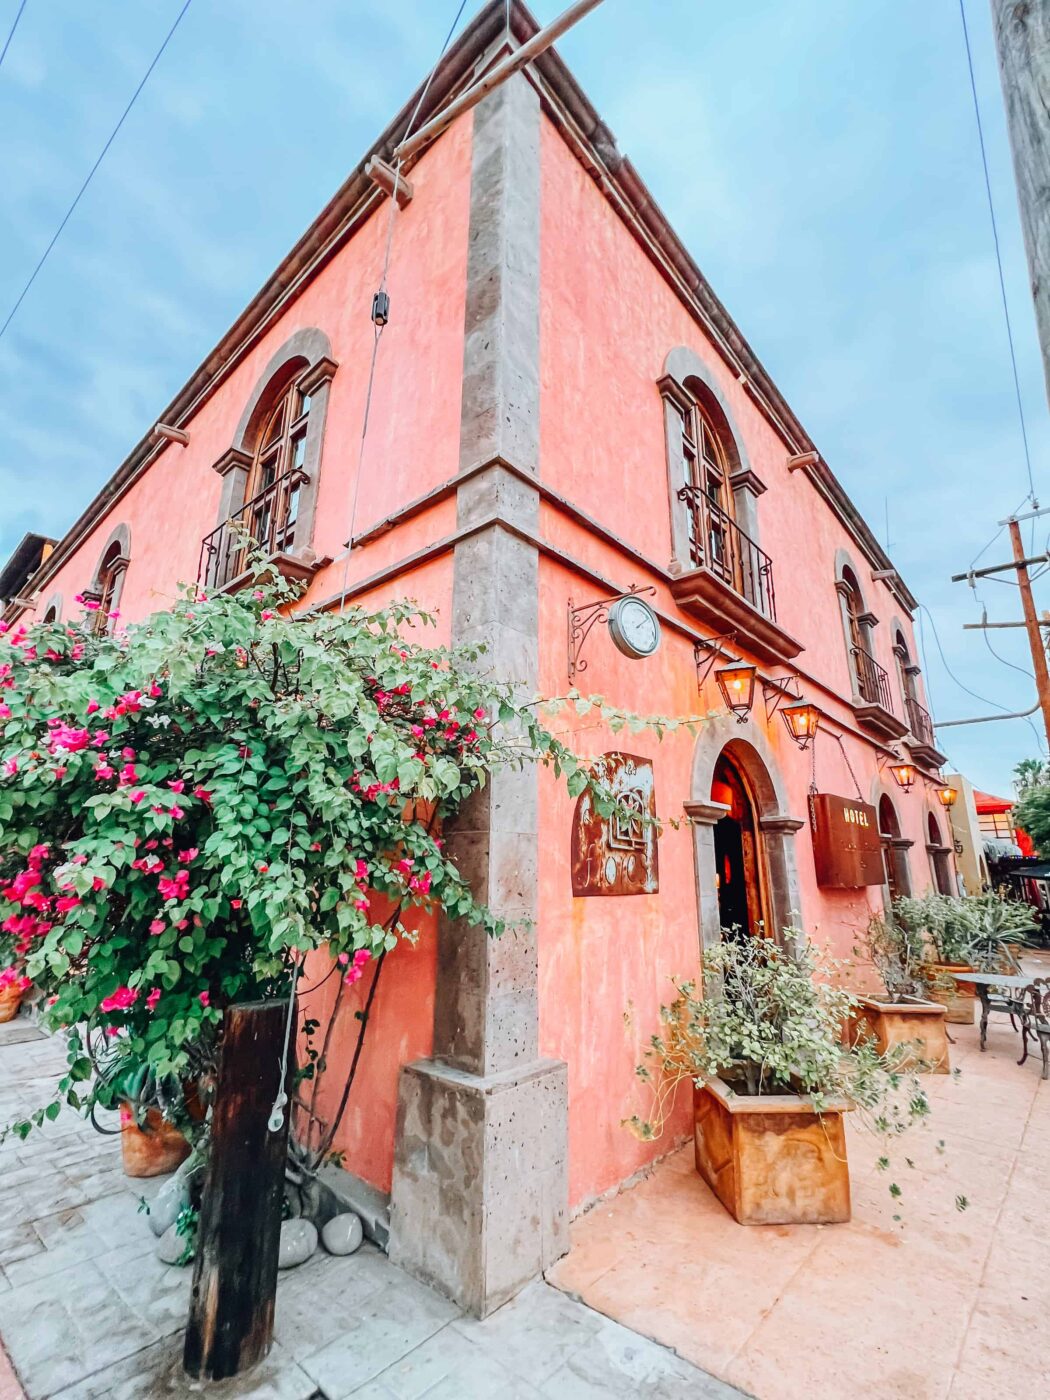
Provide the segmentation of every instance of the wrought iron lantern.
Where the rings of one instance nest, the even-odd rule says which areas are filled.
[[[906,791],[911,789],[916,779],[916,770],[913,764],[906,762],[899,763],[890,765],[890,771],[899,787]]]
[[[790,735],[801,750],[806,750],[815,737],[820,721],[820,710],[810,702],[800,701],[801,702],[783,708],[781,712]]]
[[[739,723],[743,723],[748,720],[753,706],[757,668],[753,665],[738,663],[715,671],[715,678],[727,708],[735,714]]]
[[[937,793],[938,799],[942,805],[947,809],[951,809],[956,803],[958,796],[958,791],[949,785],[945,785],[938,788]]]

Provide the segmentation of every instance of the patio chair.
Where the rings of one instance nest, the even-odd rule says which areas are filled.
[[[1038,978],[1022,992],[1020,1000],[1020,1011],[1023,1055],[1018,1062],[1021,1066],[1027,1061],[1029,1040],[1038,1040],[1042,1059],[1042,1080],[1050,1079],[1050,978]]]

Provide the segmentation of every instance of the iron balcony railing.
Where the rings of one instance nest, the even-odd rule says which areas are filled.
[[[270,556],[289,550],[294,543],[300,487],[307,478],[302,469],[296,468],[277,478],[203,539],[198,572],[198,585],[207,588],[221,588],[247,568],[250,554],[257,551]]]
[[[863,648],[854,645],[852,652],[856,669],[859,693],[862,699],[868,703],[877,705],[890,714],[894,713],[891,688],[888,672]]]
[[[690,550],[693,566],[708,568],[773,622],[776,618],[772,559],[736,523],[728,513],[697,486],[685,486],[679,492],[679,498],[688,508],[690,520]]]
[[[908,695],[905,699],[908,723],[914,737],[919,743],[932,749],[936,747],[934,729],[931,717],[927,710],[912,696]]]

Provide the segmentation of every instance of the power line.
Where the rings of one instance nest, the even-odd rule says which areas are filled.
[[[4,60],[23,12],[27,4],[27,0],[21,0],[19,7],[0,53],[0,66],[2,66]]]
[[[1035,505],[1036,500],[1033,473],[1023,407],[1012,327],[1010,319],[997,223],[995,214],[985,141],[973,64],[971,47],[964,0],[959,0],[959,5],[970,83],[977,126],[983,171],[997,264],[1000,289],[1008,341],[1017,406],[1029,486],[1029,497]]]
[[[33,284],[120,130],[151,74],[164,52],[190,5],[191,0],[185,0],[183,6],[130,99],[121,116],[39,260],[0,329],[0,337],[3,336]]]

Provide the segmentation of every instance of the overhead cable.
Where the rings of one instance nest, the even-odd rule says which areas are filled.
[[[183,6],[134,92],[105,144],[18,297],[0,328],[0,337],[3,336],[37,277],[111,146],[190,5],[191,0],[185,0]]]

